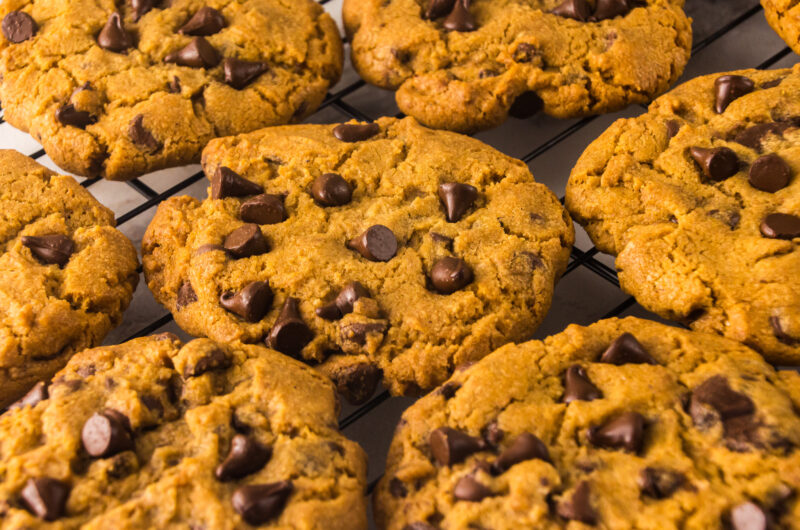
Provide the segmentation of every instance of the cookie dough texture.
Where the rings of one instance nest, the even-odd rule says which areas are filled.
[[[107,333],[118,324],[138,282],[136,251],[130,241],[114,227],[114,214],[98,202],[71,177],[58,175],[17,152],[3,149],[0,153],[0,236],[3,245],[0,260],[0,407],[4,407],[22,395],[38,381],[49,379],[75,352],[100,344]],[[22,241],[22,237],[57,234],[69,236],[75,249],[64,266],[42,263]]]
[[[798,528],[800,509],[795,493],[800,484],[800,427],[797,372],[777,373],[754,351],[734,341],[713,335],[682,330],[634,318],[604,320],[588,327],[570,325],[564,332],[543,340],[505,346],[464,371],[457,372],[444,386],[418,401],[403,414],[391,444],[385,474],[375,493],[376,518],[380,529],[494,528],[711,529],[731,528],[731,513],[741,504],[752,503],[751,510],[771,518],[775,528]],[[645,418],[638,451],[599,446],[588,441],[586,431],[630,411]],[[450,466],[436,463],[429,443],[431,432],[446,426],[478,439],[485,438],[484,447]],[[539,437],[549,453],[549,460],[527,457],[500,472],[486,472],[523,432]],[[601,354],[624,333],[632,333],[655,364],[614,364],[600,361]],[[578,365],[600,396],[563,403],[565,371]],[[488,495],[478,501],[457,500],[453,488],[466,476],[488,488]],[[747,410],[727,411],[725,420],[707,402],[720,406],[727,401],[750,404]],[[589,490],[586,503],[575,502],[577,489]],[[576,516],[594,520],[594,524],[581,525]],[[767,528],[742,524],[732,528]]]
[[[345,26],[351,41],[353,64],[365,80],[380,87],[397,90],[396,99],[400,109],[428,126],[466,132],[494,127],[504,121],[517,97],[529,91],[535,92],[544,102],[544,112],[555,117],[566,118],[613,111],[634,102],[646,102],[666,90],[679,76],[688,60],[692,37],[690,21],[683,13],[683,0],[650,0],[626,14],[597,22],[583,22],[549,13],[561,3],[557,0],[473,0],[469,8],[478,28],[470,32],[448,31],[443,27],[443,19],[427,20],[423,18],[429,0],[345,0],[343,10]]]
[[[143,260],[148,283],[156,299],[172,311],[178,324],[187,332],[221,341],[257,342],[267,338],[287,297],[298,299],[300,316],[314,336],[299,356],[340,381],[355,378],[354,369],[372,366],[381,369],[385,384],[397,395],[431,388],[447,378],[455,365],[480,358],[505,342],[528,339],[549,308],[554,284],[565,268],[574,235],[570,218],[546,186],[535,182],[526,165],[468,137],[424,128],[412,119],[378,119],[376,136],[355,143],[341,141],[332,134],[335,125],[302,125],[271,128],[211,142],[202,155],[206,176],[223,166],[262,186],[266,194],[285,194],[286,221],[260,227],[271,248],[267,253],[235,260],[220,250],[202,252],[203,245],[221,245],[228,234],[242,225],[238,208],[247,197],[199,200],[188,197],[171,198],[161,204],[143,239]],[[267,281],[276,297],[267,316],[251,324],[220,306],[220,294],[238,291],[252,281]],[[370,261],[345,244],[374,224],[390,228],[397,240],[397,254],[386,262]],[[450,256],[464,260],[475,276],[472,282],[449,295],[432,291],[428,277],[435,261]],[[468,183],[478,189],[476,201],[457,222],[448,222],[436,189],[444,182]],[[353,188],[352,201],[343,206],[319,206],[311,196],[312,182],[329,171],[341,175]],[[340,320],[326,321],[315,313],[351,282],[359,282],[371,293]],[[188,282],[197,300],[178,307],[178,292]]]
[[[146,528],[250,528],[231,504],[232,495],[241,486],[291,481],[293,487],[284,507],[260,528],[307,528],[366,529],[365,488],[366,457],[358,445],[344,438],[337,430],[338,403],[331,383],[308,367],[261,346],[223,346],[201,338],[183,345],[174,335],[164,334],[84,351],[76,355],[48,387],[49,399],[5,413],[0,419],[0,503],[4,529],[45,527],[44,523],[19,505],[20,492],[29,479],[45,477],[61,481],[70,489],[64,509],[52,526],[65,529]],[[128,419],[128,448],[104,457],[89,457],[82,441],[83,425],[95,414],[111,409]],[[252,466],[244,477],[218,481],[215,468],[228,457],[232,439],[240,434],[272,451],[263,467]]]
[[[762,0],[761,3],[764,9],[765,16],[770,25],[796,53],[800,53],[800,4],[795,0]]]
[[[800,363],[800,286],[795,278],[800,262],[799,239],[772,239],[761,233],[761,222],[771,213],[800,214],[800,67],[782,70],[733,72],[753,80],[753,91],[731,101],[723,113],[716,113],[715,82],[723,73],[693,79],[653,102],[648,112],[636,118],[618,120],[586,149],[573,170],[567,187],[566,204],[575,219],[583,225],[600,251],[615,254],[621,286],[646,308],[666,318],[688,322],[693,329],[719,333],[752,346],[774,363]],[[741,166],[735,174],[718,182],[706,178],[691,155],[691,147],[728,148],[734,152]],[[789,184],[774,192],[761,191],[750,185],[748,171],[754,161],[764,155],[778,155],[789,168]]]
[[[0,19],[15,9],[31,16],[39,28],[34,36],[17,44],[0,35],[0,95],[7,122],[33,135],[58,165],[76,174],[125,180],[156,169],[196,162],[204,145],[212,138],[300,120],[315,110],[341,73],[342,55],[340,39],[334,21],[312,0],[178,0],[170,2],[137,1],[136,5],[154,5],[137,20],[130,2],[68,0],[55,4],[49,0],[9,0],[0,6]],[[197,37],[177,32],[202,7],[212,7],[222,14],[226,27],[203,37],[224,58],[264,62],[268,70],[240,90],[224,82],[223,62],[210,68],[181,66],[164,62],[166,56],[190,44]],[[124,29],[130,33],[135,46],[118,53],[98,46],[98,36],[115,10],[121,13]],[[97,121],[82,128],[63,124],[56,117],[56,110],[71,103],[78,112],[87,112]]]

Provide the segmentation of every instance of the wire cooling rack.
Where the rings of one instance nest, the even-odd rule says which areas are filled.
[[[693,19],[694,41],[691,59],[681,80],[709,73],[744,68],[773,68],[788,67],[800,61],[766,23],[758,0],[687,0],[686,10]],[[477,134],[477,138],[527,163],[537,180],[546,184],[562,198],[570,170],[585,147],[616,119],[635,116],[645,111],[645,105],[633,105],[618,113],[574,120],[559,120],[542,115],[525,120],[510,120],[499,128]],[[659,320],[620,289],[612,257],[598,252],[582,229],[576,225],[576,240],[567,269],[556,289],[551,310],[533,338],[541,338],[560,331],[571,323],[588,324],[602,318],[633,315]],[[159,203],[170,196],[182,194],[204,199],[208,184],[198,165],[154,172],[124,183],[76,177],[99,200],[115,212],[118,227],[140,248],[141,238]],[[344,433],[362,445],[369,455],[368,495],[382,474],[386,452],[398,417],[414,400],[409,398],[391,398],[386,390],[380,389],[371,400],[359,407],[344,406],[339,422]],[[358,78],[348,58],[341,81],[333,87],[320,108],[308,121],[318,123],[333,123],[351,119],[370,120],[385,115],[400,115],[391,92],[370,86]],[[171,331],[187,341],[190,337],[177,327],[169,313],[156,303],[142,278],[121,326],[107,336],[106,343],[111,344],[156,332]],[[8,125],[0,115],[0,148],[13,148],[60,172],[34,139]],[[342,0],[319,0],[326,10],[340,23]]]

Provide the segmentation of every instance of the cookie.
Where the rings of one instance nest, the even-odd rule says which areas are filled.
[[[40,396],[0,416],[0,505],[4,528],[39,528],[48,520],[64,529],[147,528],[204,528],[227,529],[248,527],[366,529],[365,489],[366,458],[359,446],[343,437],[337,430],[338,401],[331,383],[308,367],[264,347],[251,345],[224,346],[202,338],[183,344],[173,335],[167,333],[77,353]]]
[[[800,285],[793,278],[800,265],[800,139],[800,65],[790,69],[767,71],[747,70],[695,78],[655,101],[645,115],[616,122],[586,149],[573,170],[567,187],[566,206],[601,251],[615,254],[621,286],[648,309],[664,317],[689,323],[693,329],[719,333],[752,346],[774,363],[800,364]]]
[[[679,77],[689,58],[692,36],[690,21],[683,11],[683,0],[524,0],[393,0],[344,0],[343,18],[352,47],[352,62],[363,78],[371,84],[397,91],[396,98],[400,110],[427,125],[466,133],[497,126],[509,116],[526,119],[542,109],[551,116],[567,118],[614,111],[634,102],[646,102],[667,89]]]
[[[368,398],[381,376],[393,394],[413,394],[441,383],[456,365],[483,357],[502,343],[529,338],[549,308],[554,283],[564,270],[574,237],[571,221],[555,196],[543,185],[536,182],[525,165],[471,138],[424,128],[412,119],[383,118],[375,123],[276,127],[211,142],[203,154],[204,170],[212,182],[207,200],[179,196],[162,202],[143,239],[143,262],[148,283],[156,299],[172,312],[177,323],[188,333],[220,341],[265,342],[276,350],[314,364],[333,378],[346,396],[356,403]]]
[[[0,410],[21,396],[39,381],[47,379],[64,366],[73,353],[100,344],[107,333],[119,323],[138,282],[138,261],[136,251],[130,241],[114,227],[114,215],[71,177],[58,175],[16,151],[0,150],[0,236],[3,242],[0,258]]]
[[[378,529],[423,530],[438,528],[546,529],[569,528],[640,529],[644,528],[731,529],[799,528],[800,514],[797,491],[800,486],[800,426],[797,372],[778,374],[753,349],[719,336],[680,329],[634,318],[604,320],[587,327],[572,325],[545,340],[505,346],[465,370],[405,411],[390,447],[386,470],[374,497]]]
[[[64,0],[55,7],[50,0],[13,0],[0,7],[2,36],[0,40],[0,93],[6,121],[34,136],[58,165],[79,175],[124,180],[161,168],[197,162],[204,145],[212,138],[300,120],[314,111],[342,71],[342,48],[336,25],[315,1],[247,0],[131,0],[95,3],[78,0]]]
[[[800,53],[800,8],[797,3],[792,0],[761,0],[765,16],[769,24],[796,53]]]

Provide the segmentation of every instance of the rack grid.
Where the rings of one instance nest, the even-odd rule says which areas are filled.
[[[692,56],[681,81],[703,74],[742,68],[774,68],[791,66],[800,60],[768,26],[758,0],[687,0],[686,10],[693,19],[694,40]],[[616,119],[635,116],[645,111],[645,105],[633,105],[617,113],[572,120],[559,120],[542,115],[525,120],[511,120],[496,129],[479,133],[475,137],[528,164],[537,180],[546,184],[563,199],[563,192],[572,166],[585,147]],[[576,225],[576,241],[565,273],[556,289],[552,309],[533,338],[541,338],[560,331],[570,323],[588,324],[604,317],[634,315],[659,320],[636,303],[633,298],[620,290],[612,257],[599,252],[580,227]],[[172,195],[187,194],[200,198],[205,197],[207,184],[198,165],[159,171],[122,183],[75,177],[103,203],[115,212],[118,227],[140,248],[141,238],[159,203]],[[380,389],[367,403],[358,407],[344,405],[339,424],[346,434],[364,447],[370,459],[368,495],[381,475],[385,456],[394,426],[403,410],[415,400],[411,398],[391,398],[387,391]],[[309,122],[330,123],[352,119],[369,120],[385,115],[401,116],[394,102],[393,93],[367,85],[355,72],[347,59],[341,80],[333,87]],[[185,339],[190,338],[179,329],[168,312],[153,300],[142,278],[121,326],[107,336],[106,343],[111,344],[157,332],[170,331]],[[13,148],[62,173],[32,138],[8,125],[0,114],[0,148]],[[341,0],[318,0],[341,26]],[[349,47],[345,44],[345,54],[349,56]]]

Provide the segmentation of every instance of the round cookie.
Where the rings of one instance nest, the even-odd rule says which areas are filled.
[[[565,268],[574,235],[570,219],[552,192],[534,179],[525,165],[469,137],[424,128],[412,119],[383,118],[375,123],[276,127],[211,142],[202,155],[205,172],[211,179],[210,198],[202,201],[189,197],[174,197],[161,204],[143,239],[143,262],[149,288],[188,333],[221,341],[266,342],[275,349],[317,365],[336,381],[341,391],[355,403],[368,398],[381,376],[394,394],[413,394],[441,383],[457,364],[480,358],[504,343],[529,338],[549,308],[553,286]]]
[[[761,0],[765,16],[769,24],[796,53],[800,54],[800,4],[792,0]]]
[[[366,458],[361,448],[337,432],[338,401],[331,383],[308,367],[259,345],[222,346],[202,338],[183,344],[173,335],[167,333],[80,352],[37,396],[0,416],[0,503],[4,529],[39,527],[44,519],[65,529],[150,528],[199,528],[228,529],[252,527],[366,529]]]
[[[400,110],[431,127],[470,132],[499,125],[508,115],[525,119],[541,109],[552,117],[567,118],[614,111],[634,102],[645,102],[668,88],[679,77],[689,58],[692,36],[690,21],[683,11],[683,0],[562,0],[410,0],[344,0],[343,18],[352,47],[352,62],[363,78],[372,84],[397,91],[396,98]]]
[[[604,320],[585,328],[575,325],[545,340],[505,346],[463,371],[459,371],[445,384],[410,407],[400,421],[391,444],[385,473],[374,496],[378,528],[392,530],[426,530],[438,528],[547,529],[565,528],[644,529],[734,529],[798,528],[800,513],[797,491],[800,486],[800,426],[797,373],[778,374],[754,351],[734,341],[709,334],[688,331],[634,318]]]
[[[180,0],[62,1],[55,5],[50,0],[13,0],[1,6],[2,34],[0,41],[0,95],[7,122],[33,135],[58,165],[79,175],[124,180],[158,169],[198,161],[201,150],[210,139],[301,119],[315,110],[342,71],[342,50],[338,31],[332,19],[313,0]]]
[[[138,282],[138,262],[136,251],[130,241],[114,227],[114,215],[71,177],[58,175],[16,151],[0,150],[0,238],[3,247],[0,256],[0,409],[20,397],[39,381],[48,379],[64,366],[73,353],[100,344],[107,333],[120,322]]]
[[[601,251],[617,255],[616,263],[622,288],[635,296],[640,304],[666,318],[685,321],[697,330],[719,333],[754,347],[773,363],[800,364],[800,286],[794,277],[800,265],[800,104],[800,65],[792,69],[765,71],[750,70],[699,77],[684,84],[654,102],[648,112],[636,118],[617,121],[585,150],[572,172],[566,194],[566,206]]]

